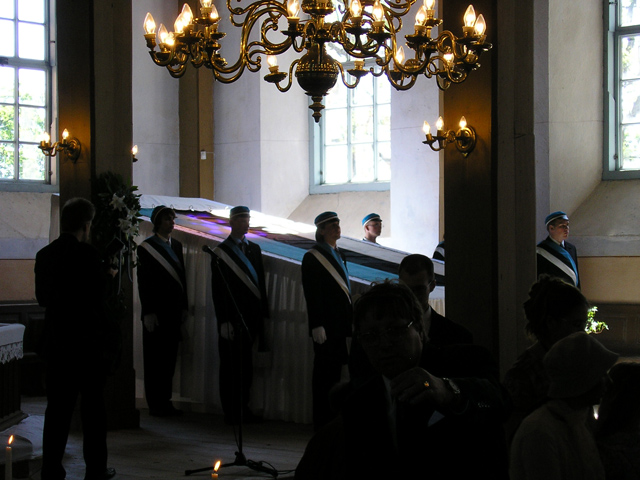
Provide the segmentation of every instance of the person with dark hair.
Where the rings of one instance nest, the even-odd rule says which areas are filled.
[[[370,213],[364,217],[362,221],[362,225],[364,230],[364,234],[363,241],[368,241],[368,242],[377,244],[377,238],[381,235],[382,225],[382,221],[380,215],[375,213]]]
[[[640,363],[630,362],[622,362],[613,366],[609,372],[610,383],[599,405],[596,429],[596,441],[607,479],[616,480],[625,480],[640,479]]]
[[[460,343],[473,343],[473,336],[466,328],[442,316],[429,305],[429,296],[436,286],[433,261],[426,256],[419,254],[412,254],[403,258],[400,264],[398,273],[400,282],[408,286],[417,298],[424,312],[422,320],[424,331],[432,345],[444,345]]]
[[[302,262],[302,283],[307,306],[309,333],[313,340],[314,352],[314,362],[312,378],[313,413],[314,428],[317,430],[332,419],[334,415],[329,400],[329,392],[340,380],[343,365],[347,363],[348,355],[346,338],[351,336],[352,311],[350,282],[345,255],[337,248],[337,240],[341,237],[340,221],[336,212],[323,212],[315,218],[317,244],[305,253]]]
[[[179,415],[183,413],[174,407],[171,401],[173,391],[172,384],[181,336],[181,325],[186,320],[188,308],[187,288],[182,243],[171,236],[175,223],[175,214],[174,209],[161,205],[154,208],[151,215],[154,235],[144,240],[138,247],[138,260],[137,275],[143,325],[143,352],[145,393],[150,415],[162,417]]]
[[[543,362],[548,379],[548,401],[524,419],[517,431],[512,442],[509,471],[511,480],[604,480],[605,474],[592,432],[588,428],[589,417],[593,417],[593,405],[598,404],[605,388],[607,372],[615,363],[619,355],[608,350],[594,338],[584,332],[576,332],[562,339],[553,345],[544,357]]]
[[[250,222],[250,209],[245,206],[237,206],[231,209],[229,221],[231,232],[227,239],[214,249],[214,257],[211,264],[212,272],[212,294],[216,315],[219,338],[220,372],[220,395],[226,423],[235,424],[240,422],[251,423],[260,422],[261,418],[249,409],[250,393],[253,376],[253,347],[255,340],[263,334],[263,320],[269,317],[268,303],[261,250],[260,246],[246,238]]]
[[[566,213],[562,211],[557,211],[548,215],[545,220],[545,225],[549,234],[546,239],[538,244],[536,249],[537,255],[537,272],[538,276],[546,274],[560,278],[580,289],[580,282],[578,268],[577,250],[575,246],[567,241],[569,234],[569,219]]]
[[[524,304],[524,310],[527,320],[526,331],[537,341],[523,353],[505,375],[504,384],[510,394],[513,405],[512,414],[505,426],[508,441],[510,441],[522,420],[546,401],[549,382],[543,363],[543,357],[556,342],[572,333],[584,331],[586,325],[589,305],[583,294],[575,287],[556,277],[542,275],[529,291],[529,298]]]
[[[497,365],[486,349],[472,345],[435,346],[429,343],[422,329],[422,309],[416,298],[406,286],[388,281],[374,286],[359,298],[354,307],[354,329],[376,374],[361,385],[352,385],[343,402],[339,416],[324,427],[311,439],[297,468],[295,478],[299,480],[330,478],[337,479],[368,478],[476,478],[481,470],[483,478],[506,479],[506,451],[501,425],[506,412],[506,396],[499,384]]]
[[[62,480],[67,475],[62,463],[77,398],[81,397],[80,409],[83,433],[83,451],[86,468],[85,480],[105,480],[115,476],[115,469],[107,467],[107,437],[104,387],[110,363],[106,359],[113,346],[105,344],[105,329],[108,321],[105,312],[106,290],[110,279],[116,272],[103,263],[97,250],[89,244],[91,227],[96,207],[84,198],[73,198],[64,204],[61,214],[61,236],[37,253],[35,267],[35,291],[38,302],[45,309],[44,353],[47,403],[43,434],[43,457],[41,475],[42,480]]]

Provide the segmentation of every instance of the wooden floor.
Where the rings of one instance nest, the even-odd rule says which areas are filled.
[[[185,471],[208,467],[218,459],[225,463],[234,463],[238,449],[236,441],[238,432],[233,426],[224,425],[223,416],[197,413],[185,413],[182,417],[164,418],[151,417],[144,408],[140,412],[140,428],[108,432],[109,466],[117,470],[116,480],[150,479],[173,480],[181,478],[210,479],[210,471],[195,473],[185,477]],[[281,422],[268,421],[260,424],[246,425],[243,429],[243,452],[247,460],[272,465],[278,472],[278,478],[293,478],[293,472],[313,431],[312,426]],[[81,433],[72,433],[69,439],[64,464],[67,471],[67,480],[82,480],[84,476],[84,463],[82,457]],[[219,471],[219,479],[272,478],[267,474],[255,471],[246,466],[227,466]],[[46,404],[44,398],[23,398],[22,410],[31,415],[43,415]],[[37,462],[32,462],[36,466],[31,468],[31,480],[41,480]]]

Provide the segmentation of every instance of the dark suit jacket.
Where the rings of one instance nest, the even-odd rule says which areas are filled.
[[[339,417],[318,432],[309,443],[296,471],[296,479],[303,480],[312,479],[395,478],[468,479],[472,478],[505,479],[507,475],[506,447],[501,423],[508,413],[508,398],[498,381],[498,368],[486,348],[470,345],[457,345],[445,347],[425,345],[420,365],[435,376],[453,378],[469,406],[461,415],[442,410],[443,418],[428,426],[435,408],[428,404],[413,406],[396,402],[396,435],[391,431],[385,387],[381,376],[377,375],[361,386],[355,387],[346,398]]]
[[[351,336],[352,314],[353,313],[350,295],[348,296],[332,276],[313,254],[306,252],[302,261],[302,281],[307,307],[309,330],[310,336],[313,329],[320,326],[324,327],[328,339],[335,338],[344,338]],[[312,248],[320,252],[334,267],[343,279],[347,280],[342,268],[334,257],[317,245]],[[344,254],[340,253],[346,270],[346,261]]]
[[[144,241],[165,259],[171,266],[181,281],[177,281],[175,277],[144,248],[138,247],[137,251],[139,263],[137,267],[138,283],[142,317],[148,314],[156,314],[160,325],[167,322],[180,322],[183,311],[188,309],[188,302],[182,244],[177,239],[171,238],[171,249],[175,254],[178,260],[177,262],[164,248],[157,248],[150,237]]]
[[[537,275],[547,274],[561,279],[573,285],[575,283],[570,276],[566,274],[563,270],[550,261],[545,258],[541,255],[537,253]],[[567,258],[555,251],[551,246],[555,244],[548,236],[546,239],[538,244],[538,248],[541,248],[550,253],[555,259],[568,267],[569,269],[574,270],[570,262]],[[578,281],[576,286],[580,289],[580,279],[578,269],[578,263],[576,247],[572,244],[566,241],[564,243],[566,251],[569,253],[575,264],[575,271]]]
[[[258,288],[261,294],[261,299],[257,298],[241,279],[231,269],[226,263],[214,256],[211,263],[212,271],[212,295],[218,323],[218,333],[222,324],[226,322],[232,322],[234,328],[238,328],[240,324],[240,318],[233,303],[234,299],[253,339],[258,335],[262,334],[263,318],[269,318],[268,302],[261,251],[260,247],[252,242],[248,242],[246,256],[256,272],[258,279]],[[222,249],[247,276],[251,277],[249,269],[233,250],[230,246],[233,239],[229,238],[216,247]],[[233,297],[232,299],[229,295],[226,284],[227,284]]]
[[[431,325],[428,333],[431,344],[440,346],[458,344],[473,344],[473,335],[464,327],[446,318],[438,313],[432,308],[431,311]]]
[[[45,326],[44,353],[48,360],[64,362],[72,358],[74,362],[85,363],[101,362],[106,347],[104,343],[104,331],[107,326],[107,319],[104,308],[108,276],[97,250],[91,245],[80,242],[71,234],[62,233],[59,238],[43,248],[36,254],[35,273],[35,281],[36,297],[40,306],[45,307]]]

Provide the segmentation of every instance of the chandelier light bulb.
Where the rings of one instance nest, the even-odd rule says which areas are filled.
[[[136,145],[134,145],[131,150],[133,156],[137,155],[138,151],[138,146]]]
[[[219,17],[220,18],[217,10],[215,6],[215,5],[212,4],[211,7],[212,9],[210,15],[211,20],[215,22],[219,21]]]
[[[486,30],[486,23],[483,14],[479,15],[476,21],[474,26],[476,35],[480,36],[484,35],[484,34]]]
[[[299,0],[289,0],[287,4],[287,10],[290,18],[297,18],[299,13],[300,8],[300,4]]]
[[[444,123],[442,116],[439,116],[438,120],[436,122],[436,128],[439,132],[440,131],[443,129]]]
[[[463,115],[460,120],[459,125],[460,129],[465,129],[467,126],[467,122],[465,117]]]
[[[50,134],[47,132],[43,132],[41,139],[41,141],[47,144],[50,143]]]
[[[422,129],[425,135],[430,135],[430,124],[426,121],[424,121]]]
[[[453,53],[447,53],[443,55],[444,59],[447,64],[447,65],[451,65],[452,62],[454,57]]]
[[[275,55],[267,55],[267,62],[270,68],[271,67],[275,67],[278,65],[277,58]]]
[[[373,8],[372,14],[374,18],[374,21],[378,22],[382,22],[384,19],[384,10],[379,0],[376,0],[376,1]]]
[[[169,35],[167,30],[165,26],[161,23],[158,29],[158,34],[157,34],[159,41],[160,44],[166,44]]]
[[[202,8],[208,8],[212,6],[212,0],[200,0],[200,4]]]
[[[473,27],[476,21],[476,16],[475,11],[473,5],[469,5],[465,12],[463,19],[464,21],[464,26],[469,27]]]
[[[429,10],[433,10],[435,6],[435,0],[424,0],[424,6]]]
[[[66,129],[65,128],[62,134],[62,136],[63,140],[67,140],[69,136],[69,131]]]
[[[156,24],[152,15],[148,12],[147,13],[145,17],[143,26],[144,28],[145,34],[155,34]]]
[[[187,25],[191,25],[193,22],[193,15],[192,11],[190,7],[187,3],[185,3],[182,9],[181,14],[183,17],[183,22],[185,26]]]
[[[350,4],[350,12],[353,18],[354,17],[361,17],[362,13],[362,6],[360,1],[358,0],[352,0]]]
[[[181,13],[180,14],[176,19],[174,23],[174,29],[175,33],[182,33],[182,31],[185,25],[186,25],[184,21],[184,15],[185,14]]]
[[[415,24],[421,26],[425,25],[425,24],[427,17],[427,9],[424,5],[422,6],[421,6],[416,15],[415,20]]]
[[[394,56],[394,60],[396,64],[396,66],[401,66],[404,62],[405,56],[403,47],[401,46],[397,51],[395,55]]]
[[[172,32],[170,33],[169,33],[166,39],[166,45],[170,47],[173,47],[175,43],[175,36],[173,32]]]

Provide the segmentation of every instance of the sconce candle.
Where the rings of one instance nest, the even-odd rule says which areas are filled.
[[[214,480],[218,480],[218,470],[220,467],[221,463],[218,459],[215,464],[213,470],[214,470],[212,474],[211,475],[211,479]]]
[[[11,445],[14,439],[14,435],[11,435],[8,441],[8,445],[7,445],[5,453],[5,474],[4,478],[7,480],[11,480],[13,478],[12,471],[12,449]]]

